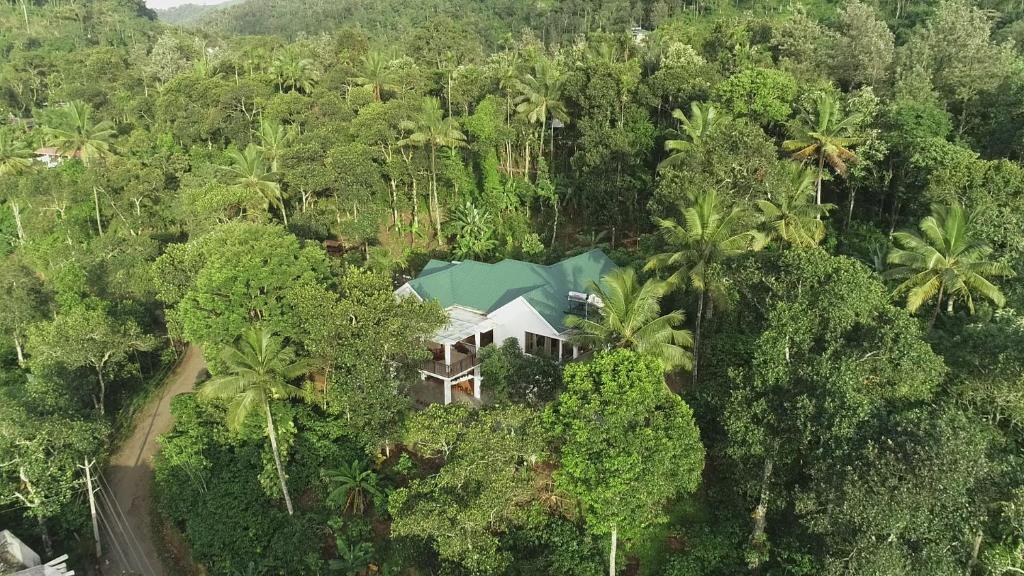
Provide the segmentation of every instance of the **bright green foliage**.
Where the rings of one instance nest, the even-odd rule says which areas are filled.
[[[275,78],[282,93],[286,91],[305,93],[311,92],[319,77],[319,72],[316,68],[315,63],[312,59],[303,57],[294,50],[283,50],[276,55],[270,68],[270,72]]]
[[[375,101],[380,102],[384,93],[397,91],[401,88],[394,82],[398,72],[395,66],[395,59],[391,53],[379,50],[369,52],[360,59],[358,70],[359,75],[349,80],[361,86],[369,86],[372,90]]]
[[[199,398],[224,400],[228,402],[227,421],[229,429],[237,431],[254,412],[262,412],[266,419],[266,433],[270,440],[281,490],[289,515],[294,514],[278,443],[270,401],[308,397],[307,392],[287,382],[309,371],[311,363],[304,361],[296,361],[293,352],[265,329],[248,329],[242,336],[237,347],[225,347],[221,355],[225,368],[222,374],[215,377],[203,385],[199,391]]]
[[[31,169],[34,156],[33,151],[20,139],[5,130],[0,130],[0,176],[9,175],[16,175]]]
[[[680,122],[680,129],[677,134],[678,138],[669,139],[665,141],[664,147],[669,156],[661,162],[661,166],[672,166],[678,157],[680,152],[693,147],[699,147],[720,121],[716,109],[712,105],[693,102],[690,107],[691,113],[689,119],[680,109],[672,110],[672,117]]]
[[[4,296],[0,301],[0,330],[9,341],[15,345],[19,363],[24,364],[23,353],[29,325],[44,319],[47,301],[42,282],[25,266],[10,259],[0,265],[0,291]]]
[[[532,124],[541,123],[538,152],[538,156],[543,156],[543,144],[547,129],[549,115],[552,121],[557,120],[565,124],[569,122],[569,117],[562,99],[562,93],[565,80],[561,71],[546,60],[538,60],[535,64],[533,72],[525,74],[517,83],[517,88],[520,94],[516,101],[516,111],[524,116]],[[552,128],[550,140],[551,154],[554,155],[554,132]]]
[[[819,204],[810,202],[815,193],[815,174],[801,165],[787,164],[782,189],[770,190],[768,199],[756,201],[767,237],[772,241],[799,247],[809,247],[819,245],[824,238],[826,230],[822,218],[836,206],[830,204]]]
[[[53,117],[53,124],[46,127],[46,140],[62,154],[80,159],[87,165],[91,165],[111,155],[111,140],[115,132],[113,124],[109,121],[93,122],[91,117],[92,111],[87,103],[80,101],[73,101],[62,106]]]
[[[784,150],[791,153],[794,159],[800,161],[813,160],[817,167],[816,187],[817,191],[816,204],[822,204],[821,185],[826,164],[840,176],[845,176],[850,162],[856,159],[856,155],[849,149],[861,141],[854,133],[860,119],[854,115],[843,116],[838,99],[833,95],[823,92],[815,95],[813,108],[805,108],[797,120],[790,125],[791,139],[784,141],[782,145]]]
[[[554,360],[538,356],[524,354],[519,345],[518,340],[510,338],[498,346],[489,346],[481,349],[481,376],[487,383],[488,390],[498,399],[533,405],[541,405],[551,401],[560,387],[562,375],[561,368]]]
[[[155,348],[156,341],[153,336],[143,333],[136,323],[130,320],[125,321],[112,317],[106,310],[81,307],[60,311],[52,320],[32,325],[28,330],[28,350],[34,366],[41,370],[70,369],[87,368],[96,376],[96,384],[92,394],[95,406],[100,414],[104,414],[108,381],[113,372],[129,361],[129,353]]]
[[[319,247],[302,248],[297,239],[278,227],[239,222],[222,225],[211,232],[188,243],[174,246],[156,261],[155,268],[159,298],[175,307],[171,314],[186,340],[202,345],[209,359],[216,357],[221,347],[231,342],[250,325],[258,323],[285,337],[292,338],[299,336],[300,320],[295,316],[293,297],[294,291],[309,283],[317,283],[326,271],[326,258]]]
[[[559,451],[561,466],[555,473],[555,486],[579,500],[588,526],[603,535],[616,530],[627,539],[640,537],[651,526],[666,521],[665,506],[672,499],[694,491],[700,482],[705,453],[690,408],[663,384],[661,365],[654,359],[624,349],[598,354],[593,362],[568,365],[565,374],[565,390],[546,414],[546,420],[560,439]]]
[[[716,100],[722,102],[730,113],[749,117],[760,125],[784,123],[790,116],[792,103],[797,93],[796,80],[790,75],[782,71],[765,68],[751,68],[739,72],[718,85],[714,92]]]
[[[700,293],[709,292],[714,296],[720,290],[714,285],[708,267],[748,251],[757,250],[764,246],[765,238],[761,233],[750,227],[752,216],[738,206],[726,210],[715,190],[708,190],[689,199],[688,205],[678,206],[681,216],[678,220],[656,219],[666,243],[673,251],[652,256],[645,268],[655,270],[672,269],[668,282],[674,286],[690,286]]]
[[[689,350],[694,345],[691,331],[677,328],[686,319],[682,311],[661,315],[661,300],[672,286],[662,281],[652,278],[641,284],[632,268],[619,268],[605,275],[599,283],[595,283],[592,290],[602,303],[592,318],[567,315],[566,324],[572,330],[571,339],[573,343],[583,347],[600,349],[621,348],[631,349],[656,358],[666,372],[681,369],[687,370],[692,368],[693,357]]]
[[[356,460],[347,465],[325,472],[325,478],[331,487],[327,498],[330,503],[339,507],[342,512],[350,511],[357,515],[362,515],[366,509],[368,500],[381,497],[383,493],[379,487],[378,475],[373,471],[367,468],[364,462]]]
[[[1006,300],[999,288],[989,278],[1013,276],[1013,270],[1004,263],[987,260],[993,249],[972,237],[971,232],[974,216],[960,205],[946,206],[935,205],[931,215],[924,218],[919,225],[921,236],[904,231],[894,234],[895,247],[886,260],[895,266],[886,272],[888,277],[905,280],[895,289],[897,294],[907,293],[906,306],[912,313],[934,298],[936,302],[935,315],[941,307],[945,298],[947,312],[951,314],[956,301],[964,302],[972,315],[975,311],[974,296],[980,296],[1001,307]]]
[[[408,444],[414,450],[420,450],[420,439],[444,437],[450,439],[440,451],[424,446],[423,457],[440,457],[438,472],[411,481],[408,487],[396,490],[389,498],[389,510],[394,519],[390,529],[396,537],[417,537],[431,539],[441,559],[455,562],[476,573],[497,573],[508,565],[511,559],[501,548],[499,537],[510,529],[525,524],[548,496],[546,487],[539,477],[548,458],[544,431],[538,414],[530,409],[518,406],[499,407],[473,412],[455,406],[445,407],[437,406],[411,417]]]
[[[265,209],[272,207],[279,209],[283,222],[287,227],[287,214],[280,186],[275,179],[275,173],[266,165],[267,147],[265,143],[262,149],[250,144],[243,152],[233,150],[228,153],[230,164],[224,167],[230,185],[254,197],[261,198]],[[276,162],[276,157],[271,162]]]

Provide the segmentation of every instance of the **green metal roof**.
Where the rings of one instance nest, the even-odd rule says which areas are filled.
[[[542,265],[509,259],[493,264],[474,261],[448,262],[437,260],[429,261],[419,276],[408,283],[421,298],[437,300],[444,308],[456,305],[486,313],[490,313],[521,296],[558,332],[565,331],[564,319],[568,305],[567,295],[569,291],[589,292],[591,285],[617,266],[598,248],[551,265]]]

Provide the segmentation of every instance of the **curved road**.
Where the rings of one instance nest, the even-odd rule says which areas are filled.
[[[104,576],[119,576],[123,574],[142,574],[146,576],[161,576],[165,574],[154,544],[150,518],[152,480],[153,476],[152,459],[158,451],[157,437],[169,431],[173,423],[170,407],[171,399],[178,394],[191,391],[199,374],[206,366],[199,347],[189,346],[184,355],[168,376],[157,395],[136,416],[133,433],[112,457],[105,473],[109,488],[124,515],[136,541],[131,543],[134,552],[128,549],[130,545],[122,541],[120,550],[110,542],[110,534],[104,534],[104,556],[101,563]]]

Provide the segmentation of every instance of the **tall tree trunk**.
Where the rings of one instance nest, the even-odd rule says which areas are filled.
[[[43,543],[44,551],[46,553],[46,557],[50,558],[54,558],[54,553],[52,541],[47,527],[45,521],[41,516],[37,516],[36,519],[40,534],[40,537]]]
[[[431,198],[436,239],[438,246],[443,246],[441,232],[440,211],[437,184],[436,153],[436,148],[431,144]]]
[[[15,334],[14,339],[16,347],[17,360],[19,367],[25,368],[25,361],[23,353],[23,348],[19,337]]]
[[[941,282],[939,291],[937,297],[937,301],[936,306],[929,322],[929,331],[932,329],[935,323],[942,304],[942,299],[944,295],[944,282]]]
[[[277,473],[288,513],[289,515],[293,515],[293,508],[289,492],[287,487],[285,475],[280,456],[277,441],[276,432],[269,404],[265,404],[265,408],[267,420],[267,429],[270,440]]]
[[[702,290],[699,293],[695,324],[693,354],[692,384],[697,384],[700,353],[700,349],[703,317],[704,311],[705,296],[706,292]]]
[[[983,539],[983,532],[981,528],[978,528],[974,537],[971,550],[971,555],[966,567],[965,576],[971,576],[973,573],[976,566],[977,566],[980,549]]]
[[[15,221],[19,244],[24,244],[25,240],[25,235],[22,223],[20,208],[17,202],[11,201],[11,208]]]
[[[616,576],[616,564],[617,542],[617,526],[613,526],[611,534],[611,542],[609,560],[609,576]]]
[[[773,460],[771,456],[766,456],[763,472],[759,501],[752,515],[753,521],[753,526],[749,542],[749,546],[754,549],[754,554],[748,564],[752,574],[757,575],[761,573],[762,561],[764,546],[766,523],[766,516],[769,499],[769,484],[773,466]]]
[[[288,222],[286,210],[283,196],[280,200],[281,201],[280,206],[280,210],[283,220],[284,227],[287,229],[288,227]]]
[[[100,391],[97,406],[99,412],[101,416],[105,415],[105,400],[106,384],[102,372],[102,366],[97,367],[97,371],[100,388]]]
[[[816,204],[820,206],[822,202],[822,183],[824,163],[824,155],[819,151],[819,158],[816,182]],[[816,219],[821,220],[820,211]]]
[[[538,150],[538,164],[543,155],[543,143],[546,135],[547,121],[546,114],[546,110],[542,118],[542,125],[540,133],[539,143]]]
[[[94,186],[94,199],[95,213],[98,230],[99,235],[102,236],[103,234],[103,230],[101,218],[98,201],[98,187]]]

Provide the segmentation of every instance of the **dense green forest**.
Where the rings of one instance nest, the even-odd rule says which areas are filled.
[[[67,552],[78,574],[97,573],[83,471],[86,460],[102,468],[176,362],[191,345],[203,353],[211,379],[173,400],[174,429],[162,437],[153,480],[156,531],[169,574],[595,575],[1008,575],[1024,573],[1024,315],[1024,96],[1024,4],[1016,0],[564,0],[247,0],[171,26],[137,0],[7,0],[0,13],[0,523],[47,556]],[[621,266],[599,285],[607,305],[596,318],[570,323],[595,354],[564,365],[506,343],[487,348],[482,373],[492,396],[483,407],[417,405],[406,392],[445,313],[434,303],[395,299],[393,289],[432,259],[551,263],[597,247]]]

